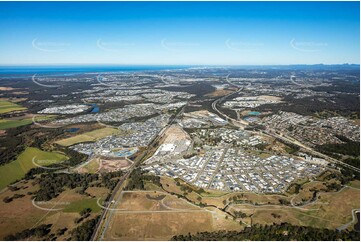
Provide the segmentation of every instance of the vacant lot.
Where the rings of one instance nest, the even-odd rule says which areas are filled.
[[[100,206],[98,206],[96,198],[86,198],[88,199],[84,199],[70,202],[64,209],[63,212],[72,213],[78,213],[87,208],[90,208],[92,211],[93,212],[97,213],[98,212],[101,210]]]
[[[66,190],[57,197],[49,201],[43,202],[36,202],[34,207],[32,200],[32,195],[28,195],[28,192],[35,192],[39,187],[31,185],[33,181],[21,181],[17,186],[20,190],[13,192],[9,190],[0,193],[0,205],[2,209],[0,211],[0,239],[3,239],[7,235],[12,234],[44,224],[52,224],[51,233],[57,233],[58,228],[59,229],[67,228],[68,229],[63,236],[58,237],[58,240],[65,240],[70,237],[70,231],[78,225],[73,221],[77,218],[81,218],[79,212],[84,208],[92,208],[91,216],[87,219],[91,219],[99,214],[100,208],[97,207],[95,199],[88,196],[79,194],[75,190]],[[14,196],[14,194],[21,194],[25,196],[15,199],[9,203],[2,202],[4,198]],[[101,191],[101,197],[105,197],[107,189],[103,188],[94,188],[93,192],[97,193]],[[42,210],[48,208],[60,209],[61,210],[54,211]]]
[[[131,162],[125,159],[119,158],[121,159],[105,159],[98,157],[96,157],[89,161],[86,165],[82,166],[77,169],[77,172],[82,173],[89,173],[106,172],[110,172],[119,171],[119,170],[128,168],[131,164]]]
[[[226,214],[218,210],[206,209],[198,207],[182,199],[176,197],[164,192],[154,191],[136,191],[132,192],[123,192],[122,196],[116,208],[121,210],[116,211],[111,218],[110,222],[103,239],[106,240],[169,240],[173,235],[193,233],[204,231],[212,231],[222,229],[227,229],[232,230],[241,228],[238,222],[226,218]]]
[[[99,170],[100,166],[100,158],[95,158],[91,160],[87,164],[76,169],[77,172],[82,173],[95,173]]]
[[[11,183],[22,178],[30,169],[39,166],[45,166],[60,162],[69,158],[59,153],[53,152],[48,152],[42,151],[36,148],[28,147],[24,152],[19,155],[17,159],[7,164],[0,167],[0,190],[4,188]]]
[[[19,105],[9,101],[5,101],[1,100],[0,103],[0,114],[6,113],[14,111],[19,111],[26,110],[26,108],[21,106],[22,105]]]
[[[56,143],[62,146],[70,146],[78,143],[87,142],[93,142],[104,137],[119,133],[119,131],[118,129],[110,128],[101,128],[103,129],[99,129],[88,132],[82,134],[76,135],[76,136],[60,140],[55,142]]]
[[[22,194],[26,196],[16,199],[9,203],[4,203],[3,200],[6,197],[12,197],[15,193],[8,190],[0,194],[0,207],[1,205],[0,214],[0,239],[2,239],[7,235],[22,231],[23,230],[28,228],[32,228],[41,218],[46,212],[42,210],[38,209],[32,205],[31,196],[26,194],[25,192],[37,190],[32,188],[31,183],[27,182],[25,185],[29,187],[20,191],[16,191],[17,194]]]
[[[199,194],[198,188],[190,185],[181,180],[178,181],[179,185],[177,183],[174,179],[167,177],[161,177],[161,183],[163,184],[163,188],[168,192],[183,195],[188,199],[197,204],[201,202],[205,204],[215,206],[218,208],[222,209],[229,203],[235,201],[233,200],[244,201],[245,203],[256,204],[280,204],[279,200],[281,199],[290,200],[290,198],[283,195],[260,195],[255,193],[245,192],[235,192],[231,193],[213,190],[209,190],[203,191]],[[192,192],[181,190],[182,186],[193,190]]]
[[[240,205],[232,205],[229,211],[240,211],[247,214],[248,216],[252,215],[253,224],[259,223],[260,224],[269,224],[287,222],[295,225],[310,226],[334,229],[351,221],[352,217],[351,211],[354,209],[359,208],[360,199],[359,194],[359,190],[351,188],[345,188],[338,192],[319,193],[320,198],[315,202],[300,208],[289,206],[272,206],[274,205],[257,206],[244,204]]]
[[[213,92],[207,94],[204,96],[215,97],[224,96],[233,92],[235,91],[222,89],[218,89]]]
[[[118,171],[119,170],[128,168],[131,164],[132,163],[128,160],[124,159],[101,159],[100,168],[101,171],[110,172]]]
[[[124,211],[117,211],[113,216],[104,238],[106,240],[168,240],[175,234],[192,232],[191,233],[202,231],[212,230],[212,214],[205,210],[199,208],[184,201],[171,196],[162,192],[149,191],[151,192],[127,192],[123,193],[119,203],[118,209],[124,209]],[[128,221],[125,223],[120,221]]]
[[[118,214],[113,218],[110,230],[105,236],[105,240],[168,240],[173,236],[179,234],[186,234],[212,230],[212,218],[211,214],[203,212],[191,213],[178,212],[176,213],[154,213],[132,214]]]

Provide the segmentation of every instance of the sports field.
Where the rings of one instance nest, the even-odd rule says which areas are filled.
[[[107,128],[109,127],[95,130],[81,134],[77,135],[73,137],[63,139],[55,142],[56,143],[62,146],[70,146],[78,143],[89,142],[93,142],[104,137],[119,133],[119,130],[114,128]]]
[[[0,167],[0,190],[4,188],[11,183],[22,178],[31,168],[37,167],[36,163],[41,166],[45,166],[69,159],[66,156],[59,153],[53,152],[48,152],[42,151],[36,148],[28,147],[24,152],[19,155],[17,159],[7,164]],[[35,163],[33,163],[33,158]]]
[[[26,108],[21,106],[22,105],[19,105],[15,103],[8,101],[0,101],[0,114],[6,113],[14,111],[17,111],[26,110]]]

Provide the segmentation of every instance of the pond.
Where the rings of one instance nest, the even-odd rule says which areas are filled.
[[[249,115],[257,116],[261,114],[261,113],[256,111],[255,111],[248,112],[248,116]]]
[[[91,104],[92,108],[91,113],[98,113],[100,109],[99,108],[96,104]]]

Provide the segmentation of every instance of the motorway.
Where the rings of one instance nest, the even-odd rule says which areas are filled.
[[[141,159],[137,162],[133,163],[125,175],[121,178],[116,187],[113,191],[106,209],[104,209],[100,219],[96,227],[92,236],[91,240],[102,240],[102,239],[111,219],[114,210],[112,207],[120,197],[123,189],[123,184],[129,177],[131,173],[143,160]],[[284,141],[284,142],[292,144],[298,147],[302,148],[312,154],[323,158],[334,163],[338,164],[351,169],[355,171],[360,172],[359,168],[357,168],[318,152],[311,148],[290,137],[288,137],[283,134],[280,135],[276,134],[276,131],[271,130],[269,131],[260,131],[261,134],[277,138]],[[247,125],[247,123],[236,120],[223,113],[217,108],[217,104],[221,102],[230,96],[241,92],[244,88],[229,82],[228,78],[227,81],[233,86],[237,86],[238,88],[236,91],[219,98],[213,101],[212,105],[212,109],[221,116],[232,123],[232,125],[242,129]],[[153,146],[158,142],[165,130],[173,124],[179,115],[183,114],[184,108],[188,105],[185,105],[163,129],[151,143],[149,147]],[[145,157],[147,157],[149,151],[147,150]]]
[[[302,148],[311,154],[322,158],[328,161],[342,166],[350,169],[357,172],[360,172],[360,169],[338,160],[328,156],[313,149],[303,144],[297,140],[293,138],[289,137],[284,134],[277,135],[276,130],[269,129],[269,131],[260,131],[261,134],[273,137],[273,138],[277,138],[287,143],[289,143],[301,148]],[[247,123],[237,120],[234,119],[230,117],[226,114],[221,112],[217,107],[217,103],[221,102],[230,96],[241,92],[244,88],[230,82],[227,77],[227,82],[231,84],[232,86],[236,86],[240,88],[234,92],[231,93],[217,99],[212,103],[212,107],[214,111],[223,117],[227,120],[231,122],[233,126],[243,129],[246,127]]]
[[[230,96],[236,94],[236,93],[240,93],[244,88],[245,87],[242,87],[240,88],[234,92],[231,93],[218,99],[217,99],[213,102],[212,103],[212,109],[222,117],[226,119],[226,120],[230,122],[235,126],[240,127],[238,128],[244,129],[244,128],[247,124],[248,123],[244,122],[234,119],[223,113],[217,108],[217,104],[220,102],[221,102]]]
[[[276,134],[276,131],[274,130],[268,129],[271,131],[260,131],[262,134],[274,137],[282,140],[287,143],[290,143],[307,151],[311,154],[322,158],[333,163],[335,163],[348,168],[357,172],[360,172],[360,169],[338,160],[328,156],[313,149],[303,144],[297,140],[291,137],[286,136],[285,134],[279,134],[281,135]]]

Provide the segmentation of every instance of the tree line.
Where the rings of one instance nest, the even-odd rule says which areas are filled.
[[[294,240],[299,241],[326,241],[345,240],[360,241],[360,233],[353,231],[342,231],[302,226],[297,226],[286,223],[281,224],[267,225],[255,225],[251,227],[248,227],[241,231],[224,231],[226,230],[210,232],[199,232],[195,234],[179,235],[172,237],[172,240],[179,240],[188,241],[192,240],[201,241],[218,241],[222,240],[231,241],[247,240],[266,241],[290,241]]]
[[[80,187],[81,188],[80,193],[85,193],[85,190],[90,186],[106,186],[109,190],[113,190],[119,180],[114,178],[124,175],[122,171],[119,171],[102,174],[96,174],[62,173],[46,173],[42,174],[37,178],[35,182],[39,184],[40,188],[35,194],[35,201],[47,201],[58,196],[66,188],[72,189]]]

